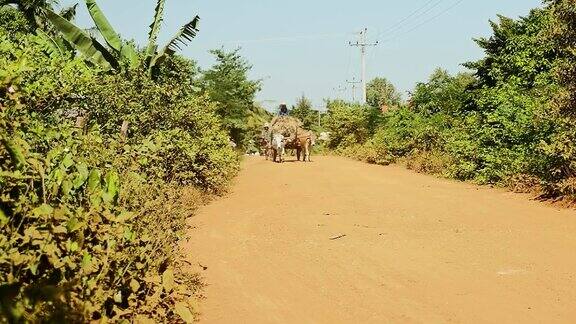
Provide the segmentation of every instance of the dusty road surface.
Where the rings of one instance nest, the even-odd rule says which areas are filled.
[[[576,323],[576,212],[552,207],[509,192],[439,179],[414,173],[397,166],[381,167],[333,157],[318,157],[310,164],[295,163],[273,164],[260,158],[248,159],[230,194],[203,208],[191,221],[196,228],[191,231],[191,240],[184,247],[192,264],[208,267],[202,273],[208,285],[200,308],[202,322],[209,323],[570,323]]]

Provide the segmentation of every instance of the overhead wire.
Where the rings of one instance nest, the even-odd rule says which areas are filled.
[[[463,0],[459,0],[454,3],[442,11],[426,20],[414,26],[408,30],[404,32],[394,35],[391,37],[387,39],[383,40],[383,43],[393,40],[410,33],[422,27],[447,13],[454,8],[463,2],[465,1]]]
[[[418,8],[408,15],[393,25],[383,30],[378,36],[379,37],[384,33],[388,34],[389,33],[393,33],[404,28],[406,24],[410,24],[411,22],[420,18],[424,16],[431,11],[440,5],[440,4],[446,0],[428,0],[425,4]]]

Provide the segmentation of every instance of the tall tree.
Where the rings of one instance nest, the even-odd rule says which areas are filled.
[[[493,33],[492,37],[476,39],[477,44],[485,51],[485,57],[480,60],[464,65],[473,71],[476,81],[469,87],[470,99],[465,108],[466,126],[471,142],[467,157],[458,156],[459,161],[467,159],[474,161],[476,178],[481,182],[497,182],[516,174],[535,174],[541,177],[552,175],[550,161],[541,150],[543,143],[548,142],[555,126],[555,122],[546,117],[550,114],[549,103],[553,98],[556,86],[552,71],[557,55],[553,44],[545,39],[545,34],[551,23],[549,9],[534,9],[527,16],[516,19],[500,16],[498,21],[491,22]]]
[[[555,46],[559,54],[559,59],[556,63],[555,70],[557,78],[563,89],[559,102],[559,106],[564,114],[576,117],[576,2],[572,0],[547,0],[550,6],[553,22],[550,26],[550,35]]]
[[[549,170],[545,187],[548,195],[553,196],[562,195],[576,201],[576,92],[576,2],[572,0],[546,0],[552,20],[547,29],[549,38],[547,43],[551,43],[558,56],[554,63],[553,74],[559,86],[552,101],[551,110],[555,127],[555,133],[544,147],[544,152],[551,162],[552,166]]]
[[[312,102],[303,94],[297,101],[295,107],[294,105],[291,111],[290,110],[290,115],[297,118],[301,120],[305,128],[308,129],[312,128],[316,123],[318,115],[317,111],[313,110],[312,106]]]
[[[249,80],[248,76],[251,66],[246,60],[241,57],[238,49],[231,52],[226,52],[223,50],[219,49],[210,51],[216,58],[217,63],[211,68],[205,72],[201,84],[203,92],[208,95],[210,99],[217,103],[217,112],[222,118],[224,125],[229,132],[232,138],[236,143],[241,145],[247,140],[245,136],[249,114],[255,104],[255,99],[256,93],[261,89],[261,83],[258,79],[257,81]]]
[[[367,86],[367,103],[371,106],[378,109],[383,109],[387,108],[398,107],[401,103],[401,94],[397,90],[392,83],[387,80],[386,78],[378,77],[369,82]]]

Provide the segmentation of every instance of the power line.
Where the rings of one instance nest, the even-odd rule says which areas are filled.
[[[416,19],[422,17],[431,11],[443,2],[445,0],[429,0],[422,6],[413,11],[413,12],[395,24],[388,28],[381,33],[392,33],[403,28],[404,28],[403,24],[413,17]],[[424,12],[420,12],[421,10],[425,10]]]
[[[399,34],[393,35],[393,36],[389,38],[384,40],[383,42],[388,42],[410,33],[423,26],[431,22],[445,14],[463,2],[465,0],[458,0],[450,6],[448,7],[444,10],[435,15],[419,24],[404,32]]]

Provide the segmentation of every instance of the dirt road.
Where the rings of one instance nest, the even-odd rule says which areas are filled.
[[[256,158],[247,160],[231,194],[203,208],[191,221],[196,228],[191,233],[191,241],[185,245],[191,263],[205,265],[206,299],[200,307],[202,323],[567,323],[576,323],[576,212],[555,208],[533,201],[523,195],[420,175],[396,166],[379,167],[334,157],[316,157],[315,162],[308,164],[295,163],[275,164]]]

